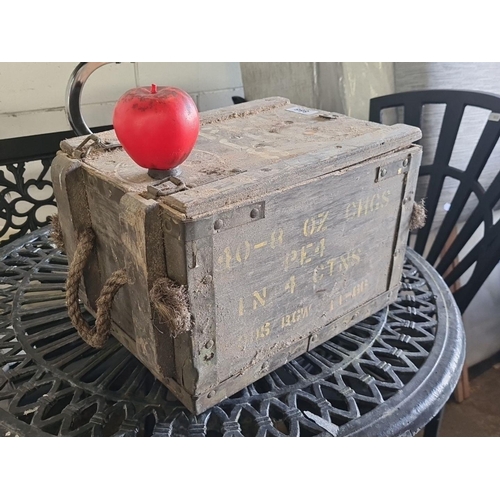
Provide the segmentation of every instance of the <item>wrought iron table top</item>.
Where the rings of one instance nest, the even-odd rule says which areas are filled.
[[[123,347],[112,338],[102,350],[92,349],[79,338],[67,315],[64,293],[68,259],[48,240],[48,229],[41,229],[27,235],[4,247],[0,253],[0,435],[41,436],[327,436],[412,436],[427,424],[443,407],[457,383],[465,356],[464,333],[460,315],[450,291],[435,270],[411,249],[407,252],[401,288],[396,302],[311,351],[302,355],[199,416],[193,416]]]

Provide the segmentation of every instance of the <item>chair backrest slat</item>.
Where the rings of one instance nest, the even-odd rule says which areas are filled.
[[[469,216],[455,239],[449,247],[445,255],[441,257],[440,263],[435,267],[439,272],[444,273],[457,257],[469,240],[480,226],[484,223],[484,231],[488,232],[493,224],[493,210],[495,206],[500,200],[500,172],[495,178],[488,189],[484,190],[477,181],[472,181],[468,187],[468,190],[463,190],[464,196],[471,192],[474,192],[479,201],[477,205]],[[441,234],[441,231],[447,223],[447,228],[453,228],[457,222],[459,211],[448,213],[444,220],[437,234],[427,258],[434,266],[435,260],[435,255],[446,241],[451,231]],[[449,215],[454,217],[449,220],[445,219]]]
[[[483,171],[500,137],[500,121],[496,121],[488,120],[485,125],[481,135],[476,145],[466,168],[466,173],[471,177],[477,180]]]
[[[463,312],[468,306],[484,282],[488,277],[498,263],[498,255],[500,254],[500,221],[491,229],[488,245],[481,241],[476,245],[477,251],[472,252],[471,257],[466,260],[464,258],[464,264],[462,268],[457,266],[457,271],[454,276],[455,268],[445,280],[454,282],[465,272],[465,268],[469,268],[475,262],[475,266],[472,275],[465,285],[458,289],[454,295],[459,309]],[[492,255],[497,257],[491,258]]]
[[[422,106],[420,102],[413,102],[407,104],[409,105],[404,106],[404,122],[409,125],[421,128],[422,112]]]
[[[447,103],[445,112],[442,123],[433,163],[436,165],[449,165],[462,119],[464,114],[465,106],[461,103],[454,105]]]
[[[434,265],[442,249],[448,240],[465,206],[471,195],[477,190],[473,189],[478,186],[477,182],[486,165],[488,160],[496,145],[500,136],[500,121],[494,121],[488,120],[485,126],[464,172],[460,179],[460,184],[450,204],[451,208],[446,214],[437,234],[434,242],[426,257],[429,262]]]

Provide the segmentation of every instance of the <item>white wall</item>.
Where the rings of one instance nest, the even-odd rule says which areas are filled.
[[[230,96],[237,95],[243,96],[243,87],[239,63],[235,62],[222,63],[196,62],[187,63],[130,63],[112,64],[101,67],[93,73],[85,85],[82,98],[82,113],[89,127],[111,124],[112,111],[117,100],[126,90],[138,86],[146,86],[151,84],[176,86],[190,93],[201,111],[233,104]],[[0,139],[67,130],[70,128],[64,112],[64,101],[67,82],[77,62],[67,63],[0,63]]]
[[[359,119],[368,119],[369,111],[369,102],[372,97],[394,93],[394,63],[388,62],[243,62],[241,68],[246,97],[251,100],[271,96],[280,96],[289,98],[293,103],[309,107],[338,112]]]

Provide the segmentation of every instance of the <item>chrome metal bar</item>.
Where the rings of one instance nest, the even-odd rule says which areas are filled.
[[[71,75],[66,88],[65,105],[66,114],[70,125],[77,135],[86,135],[93,134],[83,118],[81,111],[81,96],[84,84],[93,72],[102,66],[111,63],[107,62],[80,62]]]

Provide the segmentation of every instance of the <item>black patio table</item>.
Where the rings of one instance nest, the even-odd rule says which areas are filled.
[[[408,248],[400,291],[396,302],[307,353],[300,356],[199,416],[192,416],[142,364],[112,337],[103,350],[95,350],[83,342],[71,324],[66,311],[64,289],[67,270],[67,257],[50,242],[48,228],[42,228],[14,241],[0,250],[0,436],[341,436],[413,436],[438,414],[450,396],[458,380],[465,356],[464,332],[460,314],[450,291],[440,276],[421,256]]]

